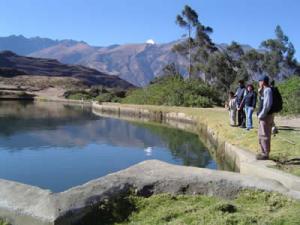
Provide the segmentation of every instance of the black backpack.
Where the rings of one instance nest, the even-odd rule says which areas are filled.
[[[277,113],[281,111],[283,107],[283,102],[282,97],[277,87],[271,87],[273,98],[273,102],[270,110],[269,113]]]

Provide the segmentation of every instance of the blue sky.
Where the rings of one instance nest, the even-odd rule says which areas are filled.
[[[228,43],[234,40],[240,43],[247,43],[254,47],[258,47],[262,40],[273,37],[275,26],[279,23],[295,45],[297,58],[300,59],[300,31],[299,27],[300,17],[300,0],[295,0],[0,0],[0,36],[5,36],[13,34],[22,34],[27,37],[39,36],[57,39],[72,39],[85,41],[93,45],[102,46],[116,44],[144,42],[149,39],[153,39],[159,43],[168,42],[180,38],[184,31],[177,27],[174,21],[176,16],[182,9],[184,5],[188,4],[198,12],[201,22],[214,28],[213,40],[218,43]]]

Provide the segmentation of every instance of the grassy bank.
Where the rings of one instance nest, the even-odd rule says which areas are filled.
[[[0,219],[0,225],[11,225],[9,223],[2,219]]]
[[[148,225],[162,225],[169,224],[176,225],[195,224],[216,225],[231,224],[250,225],[254,224],[275,225],[283,224],[294,225],[300,224],[300,219],[299,215],[300,209],[300,202],[288,198],[276,193],[271,193],[259,191],[243,191],[234,200],[227,200],[215,197],[199,195],[184,195],[174,196],[167,194],[154,195],[148,198],[133,196],[125,197],[114,202],[106,203],[100,206],[97,213],[84,218],[80,224],[98,225],[99,224],[130,225],[135,225],[139,224]]]
[[[159,106],[139,105],[129,105],[123,104],[123,106],[129,106],[135,108],[140,108],[166,112],[181,112],[187,115],[192,116],[200,123],[208,124],[211,129],[215,131],[222,140],[225,140],[232,144],[255,153],[259,152],[259,149],[257,133],[258,123],[257,119],[255,115],[253,115],[254,123],[254,129],[250,131],[243,129],[229,126],[229,116],[227,110],[220,108],[198,108],[176,107]],[[272,145],[271,158],[275,160],[281,159],[282,161],[300,157],[300,132],[295,130],[289,130],[279,130],[279,134],[272,138]],[[293,174],[300,176],[300,165],[286,165],[284,166],[278,166],[282,169],[287,171]]]
[[[226,224],[290,224],[300,224],[300,218],[298,214],[300,207],[299,202],[294,202],[285,198],[277,194],[264,193],[260,192],[245,192],[232,201],[228,201],[212,197],[202,196],[179,196],[173,197],[169,195],[160,195],[149,198],[135,198],[134,202],[136,206],[136,211],[130,216],[128,221],[120,223],[120,225],[139,224],[150,225],[154,224],[158,225],[169,224],[177,225],[190,224],[219,224],[217,225]]]

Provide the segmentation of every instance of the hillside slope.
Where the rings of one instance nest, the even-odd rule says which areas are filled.
[[[69,46],[63,43],[29,54],[30,56],[43,58],[44,57],[55,59],[65,63],[78,64],[90,67],[98,70],[105,71],[112,74],[117,75],[126,80],[138,86],[145,86],[159,74],[164,66],[171,63],[175,63],[179,65],[179,69],[184,73],[186,61],[183,57],[176,54],[171,51],[173,43],[163,44],[135,44],[117,45],[106,47],[92,47],[83,43],[79,43],[75,45]]]
[[[87,85],[102,85],[106,87],[118,87],[126,89],[134,86],[116,76],[109,75],[100,71],[86,67],[78,65],[71,65],[63,64],[56,60],[50,59],[45,59],[29,57],[21,56],[9,51],[5,51],[0,53],[0,66],[2,73],[0,76],[11,77],[21,75],[35,75],[53,77],[71,77],[79,80],[83,82]]]

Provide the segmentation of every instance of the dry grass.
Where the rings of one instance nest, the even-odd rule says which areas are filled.
[[[68,89],[77,89],[86,87],[83,83],[83,82],[75,78],[69,77],[57,77],[30,75],[23,75],[21,76],[16,76],[11,78],[1,77],[0,78],[0,86],[10,86],[23,87],[27,89],[35,89],[40,90],[45,89],[50,87],[54,87]]]

